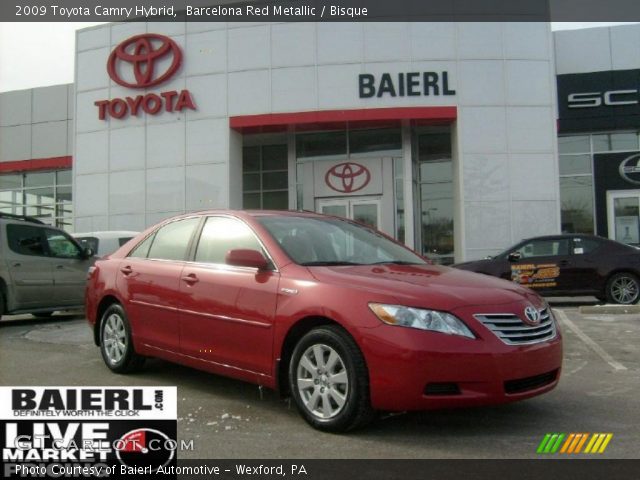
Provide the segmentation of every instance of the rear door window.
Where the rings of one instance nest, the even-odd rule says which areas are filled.
[[[36,256],[48,256],[47,241],[44,232],[44,228],[36,226],[29,225],[7,224],[7,236],[9,247],[13,252],[21,255]]]
[[[519,250],[522,258],[546,257],[553,256],[562,256],[569,255],[569,239],[545,239],[543,240],[535,240],[527,243],[520,247]]]
[[[573,240],[573,254],[578,255],[584,255],[588,254],[592,252],[601,246],[602,242],[595,239],[575,238]]]
[[[136,246],[129,254],[128,256],[134,258],[147,258],[152,243],[155,236],[155,234],[153,233],[150,235]]]
[[[194,232],[200,221],[199,217],[193,217],[188,219],[178,220],[170,223],[160,228],[156,233],[148,253],[148,258],[180,261],[185,260],[187,255],[189,244]]]

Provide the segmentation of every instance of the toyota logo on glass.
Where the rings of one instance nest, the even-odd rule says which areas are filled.
[[[132,37],[120,43],[111,53],[107,61],[107,73],[114,82],[124,87],[134,89],[144,89],[156,86],[169,80],[180,68],[182,61],[182,53],[179,47],[173,40],[166,36],[157,34],[140,34]],[[130,96],[108,100],[100,100],[93,103],[98,107],[99,117],[102,121],[108,117],[123,119],[127,114],[137,116],[141,110],[148,114],[155,115],[162,111],[171,112],[181,111],[187,108],[195,111],[193,99],[189,90],[184,89],[179,92],[175,90],[161,92],[141,94],[134,97]]]

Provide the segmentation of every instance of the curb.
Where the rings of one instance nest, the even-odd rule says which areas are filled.
[[[640,305],[600,305],[596,306],[579,306],[579,312],[581,314],[640,314]]]

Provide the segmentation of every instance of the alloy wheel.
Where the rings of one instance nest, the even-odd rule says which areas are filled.
[[[616,278],[611,285],[611,296],[616,303],[623,304],[629,304],[633,303],[637,300],[639,292],[638,284],[633,278],[626,276],[621,276]]]
[[[306,349],[300,358],[297,367],[296,374],[297,386],[300,397],[306,409],[317,418],[325,420],[332,418],[339,414],[345,406],[349,392],[349,380],[344,361],[335,349],[325,344],[315,344]]]
[[[121,316],[115,313],[113,313],[107,317],[103,332],[103,336],[104,350],[108,360],[110,363],[115,365],[121,361],[127,350],[127,337],[124,322]]]

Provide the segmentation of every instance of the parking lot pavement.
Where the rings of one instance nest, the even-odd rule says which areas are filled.
[[[308,427],[289,404],[270,391],[261,392],[255,386],[151,359],[141,373],[129,376],[111,374],[104,365],[84,320],[78,316],[57,316],[48,321],[4,318],[0,323],[0,384],[8,385],[178,385],[178,432],[181,439],[194,441],[195,451],[179,453],[181,458],[532,458],[544,434],[551,432],[611,432],[614,436],[602,458],[637,458],[640,445],[640,402],[640,315],[581,315],[575,304],[556,309],[565,340],[565,358],[562,379],[557,389],[541,397],[518,403],[496,407],[404,414],[381,419],[367,429],[346,435],[334,435],[317,432]]]

